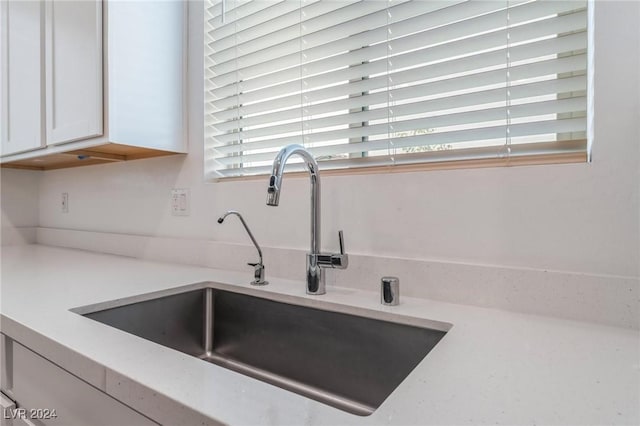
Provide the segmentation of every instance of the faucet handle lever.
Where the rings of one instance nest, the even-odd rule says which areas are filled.
[[[250,283],[253,285],[264,285],[268,284],[268,281],[265,281],[264,277],[265,275],[265,268],[262,262],[252,263],[250,262],[246,264],[253,267],[254,267],[254,276],[255,280]]]
[[[333,253],[309,255],[310,256],[315,256],[315,262],[321,267],[327,268],[342,269],[346,269],[348,265],[348,256],[345,252],[344,239],[343,232],[341,229],[338,233],[339,238],[340,252],[339,254]]]

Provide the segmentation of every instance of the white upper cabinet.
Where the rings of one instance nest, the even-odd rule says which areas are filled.
[[[172,149],[176,141],[184,138],[184,103],[186,59],[186,3],[179,0],[163,1],[109,1],[107,11],[109,25],[108,44],[108,54],[109,132],[112,141],[129,145],[144,140],[152,141],[158,149]]]
[[[0,131],[2,155],[21,152],[39,148],[45,144],[43,136],[43,103],[44,29],[42,24],[44,20],[44,3],[40,1],[0,1],[0,79],[1,83],[0,96]]]
[[[90,0],[77,1],[61,0],[50,0],[46,3],[45,35],[46,55],[46,144],[57,144],[102,135],[102,69],[102,2]]]
[[[2,166],[47,170],[57,168],[123,161],[186,152],[186,75],[187,3],[180,0],[147,1],[89,0],[1,0],[2,10],[0,25],[1,52],[1,104]]]

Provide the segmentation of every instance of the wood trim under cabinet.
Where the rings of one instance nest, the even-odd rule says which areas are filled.
[[[154,149],[130,146],[112,143],[95,146],[88,149],[70,151],[46,155],[4,163],[0,166],[4,168],[8,168],[44,171],[65,168],[85,166],[118,162],[172,155],[186,155],[179,153]]]

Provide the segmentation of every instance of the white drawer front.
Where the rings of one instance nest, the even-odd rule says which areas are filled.
[[[40,414],[52,414],[48,410],[55,410],[56,417],[33,420],[35,424],[74,426],[129,425],[154,425],[155,423],[123,404],[64,370],[16,342],[13,342],[13,395],[19,406],[26,409],[41,409]]]

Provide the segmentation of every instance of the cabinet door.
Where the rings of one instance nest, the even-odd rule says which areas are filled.
[[[14,341],[13,346],[14,374],[13,395],[19,407],[27,409],[36,409],[55,410],[55,418],[51,411],[45,413],[46,418],[32,421],[38,424],[67,426],[74,425],[108,426],[113,425],[142,426],[152,426],[157,424],[104,393],[81,380],[18,343]]]
[[[43,65],[44,5],[42,1],[34,1],[2,0],[0,4],[0,81],[1,87],[0,116],[1,154],[6,155],[39,148],[44,145],[43,106]]]
[[[102,61],[102,2],[93,0],[50,0],[46,3],[46,17],[45,22],[46,38],[46,128],[47,144],[58,144],[102,135],[103,122],[102,117],[103,90]]]

